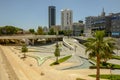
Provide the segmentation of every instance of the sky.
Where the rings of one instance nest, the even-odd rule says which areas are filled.
[[[14,26],[27,30],[31,28],[33,29],[37,29],[39,25],[40,26],[47,26],[48,28],[48,6],[52,5],[55,6],[56,6],[56,25],[60,25],[61,23],[61,10],[64,9],[71,9],[73,12],[73,22],[78,22],[78,20],[85,20],[85,17],[90,16],[97,16],[101,14],[103,7],[107,15],[110,13],[119,13],[120,11],[120,0],[0,0],[0,26],[3,26],[10,25]]]

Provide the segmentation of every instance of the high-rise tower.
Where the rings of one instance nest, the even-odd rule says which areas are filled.
[[[48,19],[49,25],[48,24],[49,28],[52,26],[56,25],[56,7],[54,6],[49,6],[48,9],[48,15],[49,21]]]
[[[72,10],[68,9],[63,9],[65,10],[61,10],[61,26],[62,30],[72,30],[73,16]]]

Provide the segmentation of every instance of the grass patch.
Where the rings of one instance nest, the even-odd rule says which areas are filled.
[[[66,56],[62,58],[61,58],[57,61],[60,63],[64,62],[73,56],[71,55],[67,55],[69,56]],[[56,64],[56,62],[54,62],[49,65],[52,66]]]
[[[105,64],[107,65],[104,65],[100,64],[100,68],[103,69],[120,69],[120,65],[108,63]],[[96,65],[92,65],[94,66],[90,66],[90,69],[96,69]],[[108,66],[111,65],[112,65],[112,67]]]
[[[60,64],[61,63],[66,61],[67,60],[73,56],[71,55],[67,56],[64,57],[59,59]]]
[[[112,58],[113,59],[115,59],[120,60],[120,56],[113,55]]]
[[[95,58],[90,58],[90,60],[93,60],[91,61],[96,62]]]
[[[100,78],[103,79],[116,80],[120,80],[120,75],[100,75]],[[96,77],[96,75],[90,75],[88,76],[95,77]]]
[[[120,65],[115,64],[111,64],[113,65],[113,69],[120,69]]]
[[[111,69],[109,68],[116,69],[120,69],[120,65],[116,64],[108,63],[101,62],[100,64],[100,68],[103,69]],[[90,69],[96,69],[96,65],[92,65],[94,66],[90,66]],[[90,59],[90,60],[96,63],[96,60],[93,58]],[[118,55],[118,57],[119,57],[119,56]],[[112,67],[111,68],[111,66],[112,66]]]

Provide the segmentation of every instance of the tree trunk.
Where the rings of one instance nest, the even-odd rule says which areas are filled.
[[[97,69],[96,80],[100,80],[100,57],[98,53],[97,55]]]
[[[26,58],[26,54],[24,52],[23,56],[24,55],[23,57]]]
[[[58,57],[56,57],[56,63],[58,63]]]

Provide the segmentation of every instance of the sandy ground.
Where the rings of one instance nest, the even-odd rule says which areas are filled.
[[[9,80],[8,76],[7,71],[4,66],[5,65],[3,61],[3,58],[1,50],[0,52],[0,80]]]
[[[20,80],[76,80],[76,78],[81,78],[87,80],[94,80],[96,79],[88,76],[90,74],[96,74],[96,70],[94,69],[85,69],[69,70],[58,70],[58,68],[65,66],[71,65],[71,63],[63,63],[59,65],[55,66],[48,66],[54,61],[50,59],[49,59],[44,63],[40,66],[38,66],[37,61],[34,59],[30,57],[28,57],[24,60],[20,58],[21,54],[19,51],[14,49],[13,47],[9,46],[0,46],[3,51],[4,52],[0,53],[1,54],[5,54],[11,65],[16,74],[19,79]],[[2,77],[2,79],[0,76],[0,80],[10,80],[7,77],[8,74],[2,66],[0,66],[0,70],[2,74],[1,73]],[[109,74],[110,72],[109,70],[103,69],[102,71],[101,69],[101,74]],[[0,56],[0,62],[2,61],[1,58],[3,56]],[[28,52],[27,54],[29,54]]]

